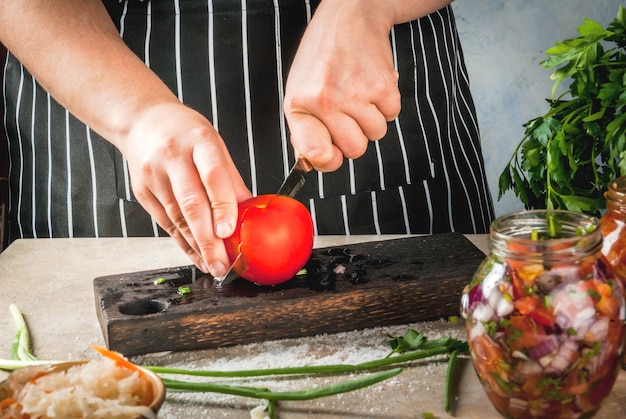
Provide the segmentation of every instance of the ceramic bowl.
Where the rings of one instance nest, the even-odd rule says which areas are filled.
[[[71,361],[53,364],[32,366],[13,371],[4,381],[0,382],[0,405],[8,396],[9,383],[15,380],[25,382],[42,373],[47,373],[64,371],[73,366],[84,364],[91,361],[87,360],[82,360],[78,361]],[[156,415],[164,402],[166,394],[166,390],[163,382],[157,374],[143,367],[138,367],[147,378],[150,383],[152,390],[152,395],[151,399],[147,405]]]

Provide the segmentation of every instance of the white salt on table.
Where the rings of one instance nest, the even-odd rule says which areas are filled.
[[[423,333],[431,340],[447,335],[457,339],[466,340],[462,322],[454,323],[442,320],[400,326],[378,327],[372,329],[256,343],[222,348],[181,353],[163,353],[146,355],[131,359],[141,365],[155,365],[187,369],[226,371],[339,364],[357,364],[386,357],[391,351],[388,334],[401,337],[410,328]],[[345,415],[391,417],[411,405],[415,406],[415,417],[421,417],[423,412],[444,411],[443,400],[445,388],[446,356],[440,356],[417,361],[407,365],[400,375],[361,390],[309,401],[295,402],[280,402],[280,417],[341,417]],[[250,418],[250,409],[265,403],[261,400],[213,393],[188,393],[169,391],[164,405],[160,413],[161,418],[180,417],[182,411],[188,417],[207,417],[207,411],[211,411],[211,417],[238,418]],[[193,377],[185,376],[171,377],[189,381],[238,384],[268,388],[274,391],[290,391],[332,384],[357,378],[369,372],[348,374],[298,376],[294,378],[286,376],[257,377],[245,380],[208,377]],[[390,392],[406,395],[406,406],[397,406],[398,396],[389,397]],[[429,404],[424,411],[416,402],[417,398],[427,400]],[[371,406],[358,412],[354,411],[355,406]],[[393,406],[387,403],[390,399],[396,400]]]

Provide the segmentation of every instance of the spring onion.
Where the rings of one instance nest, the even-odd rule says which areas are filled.
[[[17,330],[15,339],[12,345],[11,355],[11,359],[15,359],[27,361],[32,361],[36,359],[30,350],[30,335],[22,314],[16,305],[12,304],[8,307],[11,313]]]
[[[370,386],[395,376],[404,371],[399,365],[435,356],[449,354],[446,378],[445,410],[450,413],[450,401],[452,385],[452,372],[457,355],[461,352],[467,352],[467,343],[447,336],[429,341],[424,334],[409,328],[403,337],[390,336],[391,353],[383,358],[352,365],[343,364],[226,371],[194,370],[154,366],[143,366],[160,375],[167,389],[180,391],[220,393],[267,400],[269,416],[274,418],[276,401],[298,401],[315,399],[352,391]],[[339,374],[367,372],[371,374],[334,384],[293,391],[273,391],[267,388],[206,382],[191,382],[170,378],[173,375],[212,377],[249,378],[276,375],[288,375]],[[30,351],[30,336],[25,320],[16,305],[11,305],[11,310],[17,330],[10,360],[0,360],[0,369],[13,370],[34,365],[43,365],[57,363],[63,361],[39,361]]]
[[[299,401],[310,400],[352,391],[372,385],[397,375],[402,372],[402,368],[395,368],[367,376],[335,384],[317,387],[298,391],[276,392],[263,388],[244,386],[189,382],[162,378],[167,388],[170,389],[200,392],[211,392],[235,395],[247,397],[278,401]]]
[[[255,377],[277,375],[331,374],[362,372],[404,363],[449,353],[457,348],[449,345],[437,347],[422,350],[409,352],[390,357],[383,358],[358,364],[341,364],[277,368],[272,368],[252,370],[237,370],[227,371],[205,370],[194,370],[155,366],[145,366],[145,368],[159,374],[176,374],[192,376],[211,377]]]
[[[450,414],[452,410],[451,408],[452,390],[453,374],[456,361],[458,355],[460,351],[458,348],[453,350],[450,354],[448,361],[446,377],[445,384],[445,388],[444,405],[446,413]]]

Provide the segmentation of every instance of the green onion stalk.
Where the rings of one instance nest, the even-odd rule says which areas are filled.
[[[439,356],[448,355],[448,361],[445,386],[444,407],[447,413],[451,412],[452,379],[455,362],[459,353],[465,353],[469,351],[467,343],[447,336],[432,340],[427,339],[424,334],[409,328],[403,337],[388,335],[391,352],[386,357],[354,365],[344,364],[225,371],[203,370],[195,370],[157,366],[142,366],[160,375],[167,389],[187,392],[218,393],[267,400],[270,417],[275,418],[275,403],[279,401],[300,401],[316,399],[353,391],[373,385],[398,375],[403,371],[402,365],[419,360]],[[218,378],[246,378],[282,375],[300,376],[305,375],[336,375],[349,373],[370,373],[361,377],[333,384],[298,390],[280,392],[261,387],[224,384],[209,382],[193,382],[170,378],[173,375]],[[29,366],[53,364],[63,361],[48,361],[38,360],[32,353],[30,347],[30,335],[25,321],[20,311],[14,304],[10,308],[17,330],[11,353],[11,360],[0,360],[0,369],[13,370]]]

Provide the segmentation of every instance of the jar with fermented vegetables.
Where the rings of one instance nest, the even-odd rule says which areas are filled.
[[[481,264],[462,296],[461,313],[464,318],[474,367],[490,401],[501,414],[510,418],[573,418],[586,417],[595,412],[612,389],[618,375],[623,347],[624,296],[622,284],[601,252],[603,240],[598,219],[570,211],[535,210],[504,215],[493,222],[490,231],[490,253]]]

